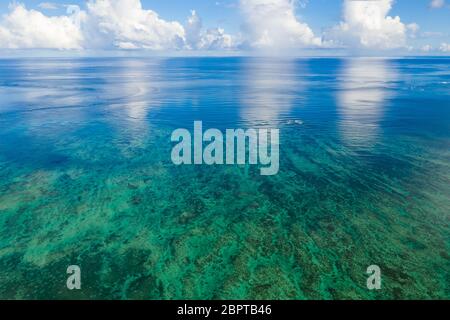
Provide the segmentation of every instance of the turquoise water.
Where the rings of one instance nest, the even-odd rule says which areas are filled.
[[[13,299],[411,299],[450,299],[450,59],[298,59],[224,58],[123,58],[67,59],[0,59],[0,298]],[[204,128],[280,128],[280,172],[276,176],[261,176],[257,166],[174,166],[171,161],[170,133],[177,128],[192,128],[194,120],[202,120]],[[382,290],[369,291],[366,286],[366,267],[376,264],[382,269]],[[67,266],[79,264],[82,274],[82,290],[71,291],[66,288]]]

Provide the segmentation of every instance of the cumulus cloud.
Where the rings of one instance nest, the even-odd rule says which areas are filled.
[[[295,5],[296,1],[290,0],[240,0],[240,8],[244,18],[245,45],[255,48],[268,49],[274,48],[276,49],[321,46],[321,39],[316,37],[310,27],[305,23],[300,22],[295,13]]]
[[[141,0],[92,0],[87,3],[89,24],[95,28],[100,33],[102,37],[112,41],[113,46],[125,49],[134,49],[138,48],[158,50],[178,48],[182,46],[184,39],[184,29],[182,25],[175,21],[171,22],[161,19],[155,11],[142,9]],[[93,29],[91,27],[91,35]]]
[[[406,46],[406,39],[409,31],[416,32],[419,28],[417,24],[405,25],[398,16],[393,17],[388,15],[392,8],[393,0],[344,0],[343,17],[343,21],[329,32],[327,36],[333,40],[346,46],[375,49],[392,49]]]
[[[67,10],[67,15],[50,17],[46,16],[40,12],[35,10],[29,10],[22,4],[13,3],[10,7],[10,13],[4,16],[0,23],[0,48],[7,48],[11,49],[22,48],[40,48],[63,49],[79,49],[82,47],[83,35],[80,29],[80,24],[86,17],[85,12],[81,11],[77,6],[69,6]]]
[[[216,28],[204,30],[203,27],[201,18],[198,15],[195,10],[191,10],[191,15],[188,19],[185,28],[186,43],[187,49],[212,50],[225,50],[234,48],[235,44],[232,36],[225,33],[224,29],[220,28]]]

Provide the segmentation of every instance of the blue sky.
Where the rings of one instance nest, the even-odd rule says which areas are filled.
[[[290,10],[291,0],[141,0],[142,12],[150,10],[158,14],[161,20],[135,20],[147,28],[138,35],[132,35],[129,26],[122,30],[110,27],[112,21],[103,16],[99,20],[106,29],[101,31],[100,37],[89,34],[85,31],[88,27],[82,25],[80,35],[75,39],[65,39],[67,43],[62,49],[75,47],[84,48],[93,46],[90,38],[101,38],[103,34],[111,39],[111,43],[101,45],[109,48],[162,50],[171,49],[196,49],[222,51],[276,48],[306,48],[334,50],[343,48],[351,52],[364,49],[376,52],[383,50],[408,53],[439,54],[448,54],[450,46],[450,0],[372,0],[364,1],[342,0],[298,0],[292,7],[292,16],[284,16],[286,9]],[[0,22],[0,48],[53,48],[53,42],[38,35],[22,30],[24,23],[12,21],[12,17],[8,22]],[[39,11],[47,17],[66,16],[67,4],[77,4],[82,11],[92,16],[84,0],[23,0],[15,2],[24,4],[27,12],[22,15],[26,21],[31,21],[28,11],[32,9]],[[372,19],[360,8],[347,8],[356,2],[374,3],[375,9],[383,11],[386,4],[391,7],[377,21],[383,24],[378,31],[369,28],[364,32],[364,20]],[[166,26],[155,32],[162,35],[164,39],[145,39],[154,33],[159,22],[178,22],[184,30],[174,26]],[[9,1],[1,1],[0,12],[5,20],[5,15],[11,15],[12,8]],[[190,26],[186,26],[187,19],[191,14],[191,9],[197,11]],[[195,29],[198,34],[189,39],[189,28]],[[273,9],[274,15],[262,10],[261,5]],[[133,6],[140,0],[120,0]],[[400,16],[400,21],[388,21],[390,17]],[[55,42],[65,35],[55,35]],[[284,38],[289,39],[289,43],[279,41]],[[119,0],[91,0],[95,2]],[[41,18],[36,20],[48,26]],[[96,12],[100,11],[100,5],[96,6]],[[123,23],[113,20],[114,25]],[[53,5],[42,5],[45,1]],[[69,27],[67,33],[74,34]],[[58,21],[54,28],[61,26]],[[167,43],[166,38],[173,39]],[[285,26],[282,21],[288,21]]]

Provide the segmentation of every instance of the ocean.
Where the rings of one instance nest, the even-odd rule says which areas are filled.
[[[168,58],[24,58],[0,60],[0,299],[450,299],[450,58],[252,58],[248,57]],[[265,177],[257,165],[175,165],[171,159],[171,133],[178,128],[193,130],[194,121],[202,121],[204,128],[231,129],[279,129],[279,172]],[[82,290],[67,290],[67,266],[80,266]],[[367,289],[368,267],[374,265],[381,269],[381,290]]]

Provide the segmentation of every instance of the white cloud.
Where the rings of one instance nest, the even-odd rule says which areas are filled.
[[[282,53],[303,48],[331,48],[335,47],[378,49],[412,48],[406,41],[411,38],[432,36],[430,32],[421,32],[418,23],[404,24],[399,17],[389,16],[394,0],[343,0],[343,18],[341,23],[324,34],[324,39],[315,36],[311,28],[296,15],[296,8],[307,6],[308,0],[240,0],[232,4],[238,5],[244,21],[241,35],[233,36],[228,34],[221,28],[204,29],[201,18],[194,10],[184,25],[177,21],[168,21],[160,17],[155,11],[143,8],[141,0],[87,0],[85,11],[74,5],[59,4],[52,2],[41,2],[38,6],[43,10],[67,8],[66,14],[58,16],[47,15],[40,11],[26,8],[24,4],[12,4],[8,13],[0,17],[0,48],[21,49],[33,48],[42,49],[106,49],[110,48],[162,50],[233,50],[239,48],[252,48],[267,52],[275,51]],[[446,1],[431,1],[429,6],[437,8],[446,5]],[[448,45],[443,43],[440,50],[448,53]],[[434,51],[440,47],[434,43]],[[227,3],[221,3],[217,4],[223,6]]]
[[[445,53],[450,52],[450,44],[448,43],[442,43],[440,47],[440,51],[445,52]]]
[[[224,29],[218,28],[204,30],[203,27],[201,18],[198,15],[195,10],[192,10],[185,27],[186,45],[188,49],[213,50],[225,50],[234,48],[235,44],[232,36],[225,33]]]
[[[49,17],[36,10],[29,10],[22,4],[14,4],[10,6],[10,12],[4,16],[0,23],[0,48],[7,48],[11,49],[22,48],[38,48],[61,49],[78,49],[82,48],[83,36],[80,29],[80,24],[85,18],[85,12],[79,10],[78,6],[70,6],[68,9],[68,14],[64,16]]]
[[[406,26],[407,30],[410,34],[411,37],[415,37],[417,33],[420,29],[420,26],[416,23],[411,23]]]
[[[445,4],[445,0],[432,0],[430,3],[430,7],[433,9],[439,9],[444,7],[446,3]]]
[[[198,49],[205,50],[218,50],[225,49],[223,50],[231,49],[235,48],[235,44],[233,38],[229,35],[225,33],[224,29],[220,28],[215,28],[213,29],[209,29],[204,33],[202,35],[201,40],[198,46]]]
[[[234,39],[221,28],[216,28],[204,30],[200,19],[194,10],[185,27],[177,21],[167,21],[159,17],[156,12],[144,9],[140,0],[88,0],[86,4],[86,11],[81,11],[78,6],[68,5],[61,5],[67,8],[67,14],[62,16],[48,16],[37,10],[28,10],[23,4],[14,4],[10,6],[10,12],[0,20],[0,48],[22,49],[26,48],[51,49],[103,49],[108,48],[166,50],[189,49],[193,50],[230,49],[234,47]],[[54,9],[59,6],[51,2],[42,2],[39,7],[46,10]]]
[[[186,41],[188,46],[191,48],[193,48],[197,47],[198,43],[200,42],[202,29],[202,23],[201,19],[198,15],[195,10],[191,10],[191,16],[189,17],[185,26]]]
[[[318,46],[321,44],[321,39],[314,36],[313,32],[307,24],[299,21],[295,14],[295,1],[291,0],[240,0],[240,8],[245,21],[244,25],[244,29],[246,40],[246,45],[254,48],[271,49],[279,49]]]
[[[406,27],[398,16],[392,17],[388,15],[392,8],[393,0],[344,0],[343,21],[326,35],[335,41],[351,47],[355,47],[375,49],[387,49],[402,48],[406,47],[406,43],[407,31],[418,31],[418,24],[411,24]]]
[[[88,12],[88,20],[87,31],[90,35],[91,42],[89,46],[97,46],[100,38],[105,38],[115,47],[126,49],[134,49],[138,48],[158,50],[171,49],[175,49],[179,48],[183,45],[185,34],[183,26],[177,21],[169,22],[161,19],[155,11],[142,9],[141,0],[91,0],[87,2]],[[96,31],[101,34],[95,35]]]

